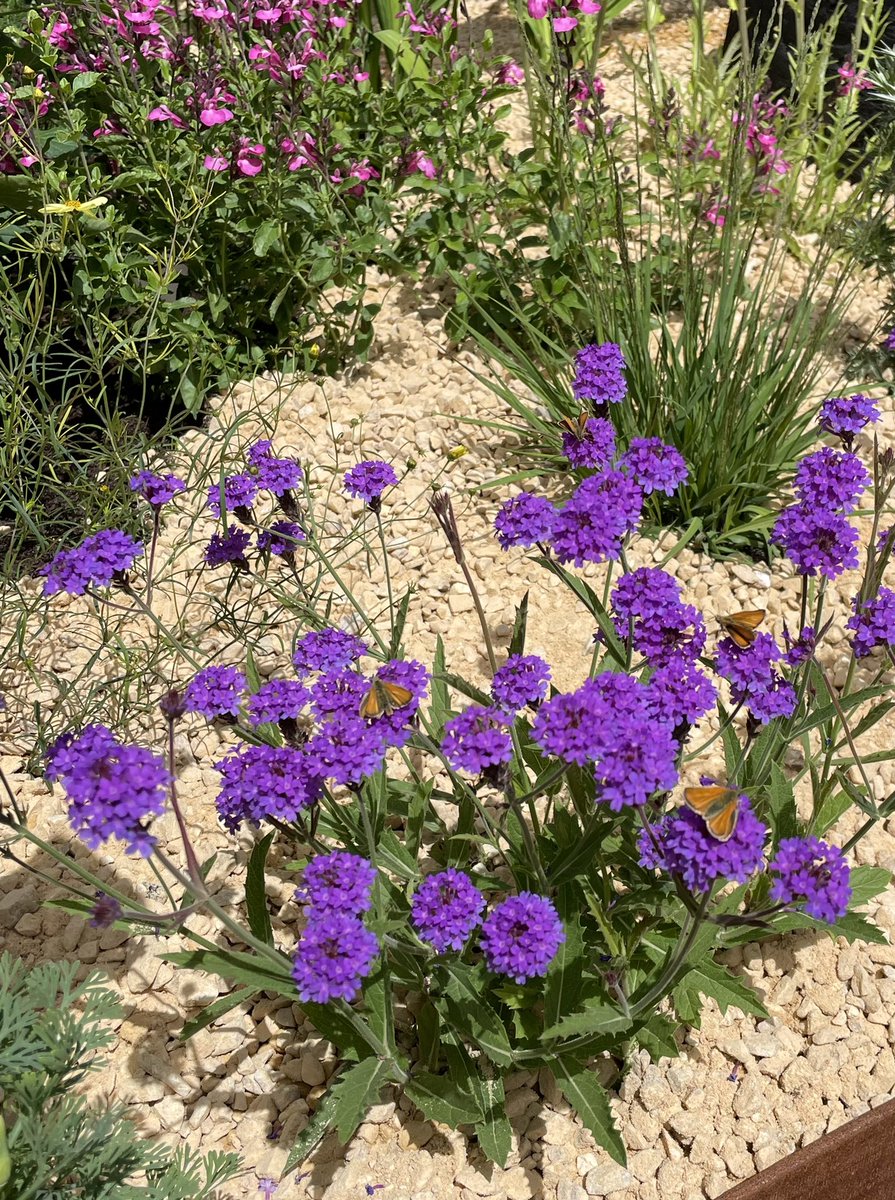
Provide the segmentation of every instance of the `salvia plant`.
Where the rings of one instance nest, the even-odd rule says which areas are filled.
[[[184,1147],[175,1152],[138,1135],[123,1106],[101,1106],[89,1102],[77,1088],[89,1074],[103,1064],[96,1054],[114,1039],[108,1021],[122,1014],[115,995],[105,987],[101,976],[93,974],[81,983],[76,982],[78,963],[45,963],[31,967],[3,951],[0,956],[0,1196],[7,1200],[42,1200],[46,1197],[80,1197],[84,1200],[214,1200],[220,1186],[240,1172],[238,1155],[213,1152],[201,1157]],[[133,1182],[142,1173],[143,1183]]]
[[[54,738],[42,759],[47,780],[59,785],[74,834],[94,850],[115,838],[127,854],[146,858],[183,900],[168,910],[138,900],[37,836],[8,781],[2,817],[9,855],[28,840],[78,875],[63,906],[102,926],[181,935],[191,948],[162,954],[169,962],[218,974],[239,987],[192,1022],[184,1036],[260,991],[295,998],[342,1058],[333,1083],[290,1153],[295,1167],[330,1127],[346,1142],[387,1085],[397,1085],[431,1120],[472,1127],[485,1154],[502,1164],[512,1147],[502,1079],[510,1069],[546,1068],[597,1140],[620,1162],[626,1155],[595,1063],[606,1058],[621,1071],[634,1044],[657,1058],[676,1055],[679,1027],[698,1024],[704,998],[762,1016],[763,1004],[744,981],[716,960],[715,951],[793,929],[822,929],[851,939],[884,940],[858,910],[890,880],[885,869],[849,865],[848,854],[875,823],[895,813],[895,794],[882,794],[872,765],[894,752],[862,756],[858,740],[892,708],[884,681],[895,645],[895,592],[882,582],[895,538],[882,524],[895,478],[891,450],[861,456],[879,409],[861,394],[826,400],[814,430],[821,444],[799,462],[792,501],[778,515],[772,535],[801,581],[798,621],[775,629],[760,609],[721,615],[717,632],[662,566],[631,566],[647,496],[688,487],[688,465],[676,449],[654,438],[622,438],[611,420],[628,402],[623,357],[615,344],[582,348],[573,393],[583,412],[565,433],[565,452],[585,473],[564,503],[527,490],[506,499],[493,519],[496,538],[508,557],[527,553],[568,589],[595,635],[578,688],[559,691],[546,661],[526,651],[527,596],[521,596],[508,655],[496,648],[475,587],[474,561],[447,489],[432,490],[430,510],[479,616],[489,679],[481,686],[455,672],[440,641],[431,668],[405,655],[402,643],[413,592],[394,593],[388,534],[403,484],[390,463],[369,458],[346,470],[341,484],[357,505],[357,536],[385,573],[386,596],[377,612],[362,605],[319,508],[328,493],[268,440],[250,442],[203,497],[221,526],[201,548],[204,572],[248,611],[291,613],[290,672],[262,679],[248,637],[238,660],[199,662],[185,640],[189,612],[169,631],[154,611],[157,535],[165,513],[190,500],[184,479],[144,469],[132,481],[153,517],[149,548],[111,528],[58,552],[41,572],[48,605],[58,592],[84,598],[111,643],[150,628],[168,640],[172,665],[158,682],[158,743],[138,745],[97,719]],[[177,730],[201,717],[216,723],[226,740],[215,807],[226,830],[252,833],[243,904],[226,906],[216,894],[213,864],[188,834],[178,799],[174,746]],[[273,843],[285,852],[303,914],[293,932],[271,924]],[[832,621],[847,623],[852,652],[845,679],[833,684],[822,649]],[[863,577],[848,614],[832,611],[827,585],[864,558]],[[170,810],[181,832],[181,853],[161,848],[153,823]],[[829,839],[838,819],[857,806],[861,825],[843,846]],[[861,549],[854,513],[868,496],[870,541]],[[192,930],[197,909],[218,919],[220,938]],[[583,576],[593,563],[606,574],[598,591]],[[193,589],[197,616],[208,603]]]

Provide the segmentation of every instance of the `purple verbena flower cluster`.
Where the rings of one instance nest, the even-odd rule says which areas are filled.
[[[438,955],[450,950],[461,952],[471,934],[478,925],[485,907],[485,899],[467,874],[452,868],[425,877],[415,891],[411,904],[411,919],[421,938],[433,946]]]
[[[92,851],[112,836],[125,840],[127,853],[136,853],[148,858],[156,840],[147,830],[146,821],[163,812],[171,776],[162,758],[142,747],[120,743],[107,727],[94,723],[77,734],[64,734],[46,751],[47,777],[50,781],[60,781],[69,799],[69,820],[76,833]]]
[[[249,512],[257,497],[259,489],[255,477],[247,473],[238,473],[227,477],[220,483],[216,483],[207,488],[208,505],[215,517],[220,517],[222,510],[248,516]]]
[[[771,889],[771,899],[784,904],[799,904],[809,916],[833,924],[846,913],[851,896],[850,870],[841,850],[815,837],[782,839],[769,870],[774,877]]]
[[[649,712],[653,719],[677,731],[681,726],[694,724],[714,708],[717,698],[717,689],[708,677],[687,654],[671,655],[663,665],[657,668],[649,678],[647,704]]]
[[[546,543],[550,541],[556,519],[556,508],[544,497],[523,492],[503,503],[494,523],[499,543],[502,549],[506,550],[513,546],[526,548],[539,543]]]
[[[632,438],[627,450],[620,460],[620,466],[630,473],[645,495],[658,490],[670,496],[687,480],[689,473],[685,460],[675,446],[665,443],[657,437],[649,438]]]
[[[148,470],[143,470],[130,478],[129,485],[131,490],[138,493],[143,499],[155,509],[160,508],[186,489],[186,483],[171,473],[160,475]]]
[[[710,834],[702,817],[688,808],[680,807],[671,811],[652,827],[653,839],[645,829],[639,834],[638,843],[641,864],[647,868],[657,868],[680,876],[686,886],[693,892],[707,892],[718,878],[745,882],[761,867],[768,829],[756,816],[746,795],[740,795],[737,824],[732,835],[727,841],[719,841]]]
[[[242,695],[246,688],[247,682],[245,675],[236,668],[231,666],[216,665],[207,668],[197,674],[186,687],[183,698],[183,704],[186,711],[200,713],[209,719],[227,716],[235,718],[239,715]]]
[[[342,630],[331,628],[327,628],[319,631],[311,631],[305,634],[296,642],[293,654],[293,663],[300,676],[313,671],[332,672],[348,667],[368,652],[368,648],[362,640],[354,635]]]
[[[534,740],[548,753],[580,766],[591,765],[595,775],[598,798],[616,812],[624,806],[642,804],[654,793],[671,790],[677,782],[676,758],[679,746],[669,725],[656,723],[651,707],[649,688],[628,675],[607,672],[585,682],[577,691],[555,696],[541,704],[533,729]]]
[[[354,1000],[364,978],[369,975],[379,951],[376,937],[356,915],[328,910],[311,920],[303,932],[295,956],[292,973],[302,1002],[327,1003],[335,999]]]
[[[614,458],[616,446],[614,429],[609,419],[598,417],[590,417],[581,433],[567,431],[563,433],[562,442],[563,453],[572,467],[579,468],[602,468],[611,464]]]
[[[476,774],[491,772],[510,761],[513,753],[512,741],[507,726],[510,718],[498,708],[471,704],[462,712],[446,722],[442,744],[443,753],[453,768]]]
[[[788,717],[794,712],[797,700],[795,688],[776,671],[773,665],[783,657],[772,635],[768,633],[758,633],[750,646],[741,649],[728,637],[719,642],[716,653],[716,671],[730,682],[732,698],[735,704],[745,704],[754,718],[764,724],[777,717]]]
[[[345,473],[344,484],[346,492],[354,498],[361,499],[376,512],[380,508],[382,494],[386,488],[398,485],[398,478],[390,464],[376,459],[362,462],[351,468]]]
[[[242,745],[214,764],[224,783],[215,801],[220,819],[228,830],[234,833],[242,822],[258,822],[271,817],[290,822],[319,798],[322,784],[318,766],[302,748],[261,745]]]
[[[297,680],[271,679],[261,686],[249,699],[247,708],[250,722],[253,726],[296,719],[310,701],[310,692],[303,682]]]
[[[482,925],[481,943],[486,965],[490,971],[508,976],[518,984],[523,984],[532,978],[545,975],[559,948],[566,939],[562,923],[550,899],[528,892],[523,892],[502,901],[489,913]]]
[[[850,449],[855,436],[865,428],[867,424],[878,422],[881,413],[874,401],[860,393],[846,397],[836,397],[825,401],[820,410],[819,421],[821,429],[840,438],[846,449]]]
[[[504,665],[495,674],[492,683],[492,694],[497,704],[509,712],[516,712],[531,704],[537,704],[546,697],[551,676],[550,666],[537,655],[517,655],[509,657]]]
[[[853,511],[860,496],[871,483],[871,477],[861,461],[855,454],[826,447],[806,456],[800,461],[795,477],[794,488],[799,501],[807,507],[849,513]]]
[[[643,503],[643,493],[634,480],[624,472],[613,469],[585,478],[554,518],[550,543],[560,562],[572,562],[579,567],[588,562],[596,563],[618,558],[624,538],[638,527]]]
[[[880,587],[876,596],[861,604],[860,596],[855,596],[852,601],[853,613],[847,623],[847,627],[854,632],[853,645],[855,656],[859,658],[868,656],[877,645],[895,645],[895,592],[886,587]]]
[[[104,587],[123,580],[124,574],[132,568],[136,559],[143,551],[143,545],[120,530],[108,529],[87,536],[78,546],[57,552],[51,562],[40,568],[37,574],[45,577],[43,593],[48,596],[64,591],[72,595],[83,595],[89,586]]]
[[[845,569],[852,569],[858,566],[857,542],[858,532],[843,515],[827,510],[813,510],[802,504],[795,504],[783,510],[777,520],[772,536],[795,565],[800,574],[813,576],[819,573],[829,579],[837,578]]]
[[[356,917],[368,911],[372,904],[371,894],[378,873],[369,861],[357,855],[343,851],[335,851],[324,855],[318,855],[309,862],[304,871],[302,886],[296,890],[295,896],[301,903],[309,905],[313,917],[325,912],[343,912]]]
[[[305,541],[307,536],[296,522],[283,519],[274,521],[268,529],[259,532],[257,539],[257,544],[259,551],[268,552],[276,556],[287,558],[294,555],[297,543]]]
[[[615,625],[620,638],[626,638],[633,624],[633,646],[651,665],[662,665],[673,657],[698,658],[705,646],[706,632],[703,617],[695,607],[681,603],[679,583],[671,576],[658,568],[643,567],[622,576],[612,594],[612,604],[615,614]]]
[[[810,659],[814,653],[817,643],[816,630],[810,626],[805,626],[800,632],[797,638],[793,640],[784,626],[784,639],[788,649],[783,656],[785,662],[791,667],[797,667],[802,665]]]
[[[216,533],[212,535],[204,553],[204,562],[211,567],[230,565],[243,569],[249,568],[246,553],[251,541],[251,535],[237,526],[231,524],[225,533]]]
[[[575,357],[575,375],[573,383],[573,394],[578,401],[589,401],[598,409],[610,403],[621,403],[627,394],[627,384],[624,373],[626,364],[620,347],[614,343],[608,342],[601,344],[590,344],[579,350]]]

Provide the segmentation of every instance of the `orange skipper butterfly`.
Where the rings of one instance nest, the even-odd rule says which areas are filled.
[[[757,626],[765,619],[766,610],[747,610],[726,616],[718,616],[718,621],[721,626],[739,648],[745,649],[751,646],[755,639]]]
[[[687,806],[703,818],[710,834],[718,841],[725,842],[730,839],[736,828],[739,809],[739,792],[728,787],[715,785],[684,788],[684,801]]]
[[[374,719],[392,712],[409,704],[413,698],[413,693],[408,689],[400,685],[377,678],[373,680],[370,688],[362,700],[359,711],[361,716],[368,719]]]

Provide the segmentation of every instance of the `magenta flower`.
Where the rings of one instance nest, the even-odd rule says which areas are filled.
[[[210,94],[204,92],[199,98],[200,107],[199,118],[200,122],[206,127],[211,127],[225,123],[233,119],[234,113],[227,105],[235,100],[234,96],[217,86]]]
[[[253,177],[259,174],[263,167],[263,156],[266,148],[260,143],[251,143],[248,138],[241,138],[236,161],[237,171],[246,176]]]
[[[175,128],[182,129],[186,129],[186,122],[166,105],[158,105],[149,112],[147,119],[154,122],[171,122]]]
[[[415,151],[406,159],[404,167],[404,173],[408,175],[416,173],[422,173],[427,179],[435,179],[437,176],[437,170],[431,159],[421,151]]]
[[[204,169],[215,172],[220,172],[228,169],[229,165],[229,160],[220,154],[211,154],[205,156],[203,163]]]

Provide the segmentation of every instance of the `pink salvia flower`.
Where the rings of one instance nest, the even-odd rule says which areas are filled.
[[[427,179],[435,179],[438,173],[434,164],[430,158],[421,151],[415,151],[407,158],[404,169],[405,174],[422,173]]]
[[[176,128],[181,129],[186,128],[186,122],[169,108],[167,105],[159,105],[150,111],[147,118],[149,121],[160,122],[171,122]]]
[[[862,72],[855,68],[851,61],[847,60],[837,71],[841,81],[838,90],[839,96],[845,96],[854,91],[866,90],[875,87],[874,83]]]
[[[251,177],[258,175],[263,167],[263,156],[266,148],[260,143],[250,143],[249,139],[241,138],[236,161],[237,170],[243,175]]]
[[[211,154],[205,156],[203,163],[204,169],[214,172],[219,172],[228,169],[229,163],[225,157],[219,154]]]
[[[511,59],[510,61],[502,65],[497,72],[495,78],[495,82],[500,85],[509,86],[521,86],[525,81],[525,74],[523,68]]]

